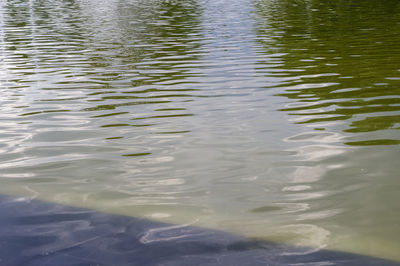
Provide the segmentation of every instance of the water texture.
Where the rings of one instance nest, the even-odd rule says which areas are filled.
[[[394,0],[337,1],[319,0],[169,0],[1,0],[0,8],[0,193],[27,197],[175,224],[187,224],[223,230],[254,238],[306,247],[310,253],[326,248],[400,261],[399,186],[400,68],[400,4]]]
[[[0,219],[0,264],[5,265],[46,266],[56,265],[61,266],[90,265],[103,266],[116,265],[120,266],[149,265],[211,265],[254,266],[275,265],[280,266],[298,264],[306,265],[387,266],[399,266],[396,262],[348,253],[323,250],[310,253],[303,253],[307,248],[295,247],[283,244],[264,241],[255,241],[238,235],[186,225],[173,225],[142,219],[96,212],[88,209],[70,207],[22,198],[0,196],[0,211],[2,215]]]

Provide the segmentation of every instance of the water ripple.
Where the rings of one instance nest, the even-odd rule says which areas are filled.
[[[12,1],[0,1],[0,165],[1,193],[14,194],[181,224],[189,223],[238,232],[249,236],[308,246],[307,251],[327,247],[399,259],[397,190],[398,168],[394,159],[398,157],[400,115],[399,66],[399,9],[395,1],[360,1],[229,0],[130,0]],[[145,241],[166,241],[190,234],[184,226],[146,233]]]

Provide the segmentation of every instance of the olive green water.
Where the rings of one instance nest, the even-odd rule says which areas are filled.
[[[254,237],[316,248],[326,248],[400,260],[400,160],[400,3],[396,0],[332,1],[322,0],[72,0],[0,0],[0,181],[0,193],[23,196],[169,222],[217,228]]]

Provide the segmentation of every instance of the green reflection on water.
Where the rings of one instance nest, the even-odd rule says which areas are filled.
[[[372,140],[353,142],[346,142],[345,144],[349,145],[358,146],[362,146],[379,145],[396,145],[400,144],[400,140],[384,139],[379,139],[377,140]]]
[[[400,110],[400,55],[398,43],[400,42],[400,7],[397,1],[260,1],[258,5],[260,13],[268,27],[259,27],[260,40],[268,53],[281,53],[280,61],[276,73],[287,81],[278,85],[286,90],[276,96],[285,96],[291,100],[287,107],[280,109],[297,118],[296,123],[322,125],[327,126],[336,124],[329,122],[346,121],[345,123],[336,123],[344,132],[357,133],[393,129],[399,129],[400,118],[397,114]],[[358,145],[390,145],[398,143],[398,132],[392,134],[393,139],[389,141],[358,141]]]

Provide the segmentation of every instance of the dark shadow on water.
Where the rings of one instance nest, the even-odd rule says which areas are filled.
[[[50,265],[190,265],[333,265],[400,265],[399,263],[349,253],[323,250],[308,253],[309,249],[263,241],[255,241],[241,236],[219,231],[191,226],[167,224],[138,218],[107,214],[86,209],[70,207],[33,200],[4,196],[0,196],[0,264],[9,266],[20,265],[28,266],[37,265],[43,266]]]

